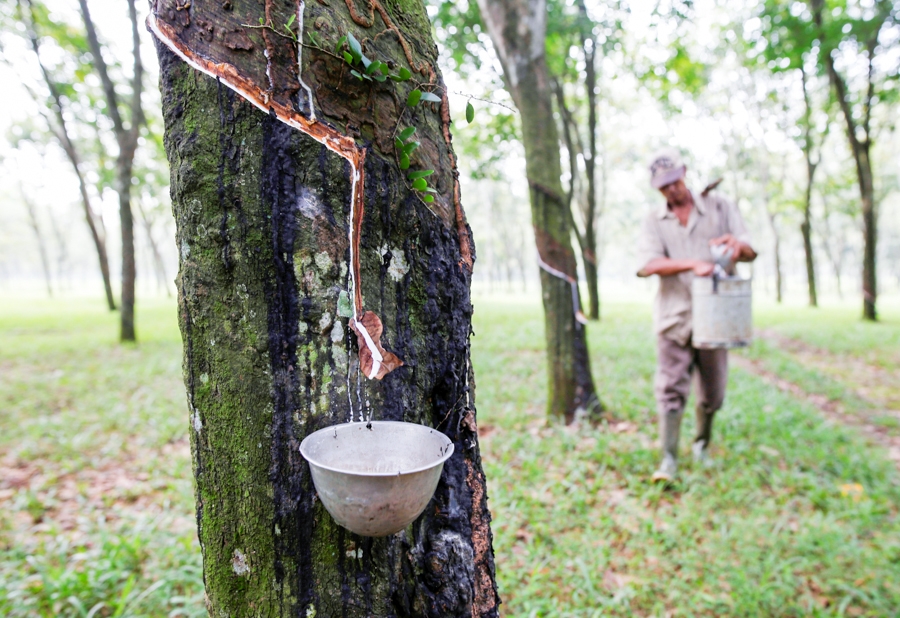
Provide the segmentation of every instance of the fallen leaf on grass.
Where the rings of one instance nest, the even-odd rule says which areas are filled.
[[[619,422],[610,424],[610,430],[614,433],[620,434],[621,433],[632,433],[636,432],[638,428],[636,424],[626,421]]]
[[[603,584],[610,592],[614,592],[635,582],[637,578],[625,574],[617,573],[610,569],[607,569],[603,575]]]
[[[26,487],[31,479],[38,471],[37,467],[20,462],[17,466],[12,467],[0,466],[0,486],[14,490]]]
[[[621,504],[625,501],[628,496],[628,491],[623,489],[616,489],[608,492],[608,497],[606,501],[607,505],[615,507]]]

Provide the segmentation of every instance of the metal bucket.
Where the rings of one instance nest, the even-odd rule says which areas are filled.
[[[692,347],[706,349],[746,347],[752,339],[752,311],[751,280],[739,278],[694,277],[692,284]]]
[[[407,422],[374,421],[341,424],[316,431],[305,438],[300,445],[300,452],[309,463],[313,481],[319,497],[326,509],[340,525],[359,535],[377,537],[391,535],[403,529],[419,516],[433,496],[445,461],[453,454],[454,446],[446,435],[426,426]]]

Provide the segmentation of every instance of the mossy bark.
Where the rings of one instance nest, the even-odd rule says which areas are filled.
[[[544,50],[546,3],[540,0],[478,0],[482,15],[503,67],[505,84],[515,103],[520,115],[536,247],[543,262],[569,280],[542,269],[540,274],[544,309],[549,375],[548,416],[570,422],[580,415],[595,416],[602,411],[592,379],[584,325],[576,319],[576,304],[580,303],[577,287],[574,291],[570,281],[577,280],[576,262],[571,239],[573,230],[561,183],[559,136],[552,109],[552,93]]]
[[[161,84],[180,261],[179,304],[196,484],[197,518],[210,616],[497,616],[498,608],[485,480],[481,465],[474,407],[474,378],[469,361],[471,248],[468,227],[457,218],[455,168],[443,106],[405,111],[422,142],[422,160],[436,170],[432,184],[442,193],[431,209],[408,187],[389,149],[379,149],[384,123],[373,119],[368,125],[358,119],[399,110],[391,85],[350,83],[339,61],[323,53],[304,58],[304,78],[312,86],[323,122],[352,134],[368,152],[365,158],[359,282],[366,307],[379,315],[385,328],[382,343],[405,363],[378,382],[360,374],[357,342],[344,311],[349,291],[351,167],[348,161],[282,120],[251,105],[224,83],[192,69],[160,42]],[[318,500],[298,443],[312,431],[362,416],[427,424],[445,433],[456,445],[431,504],[413,524],[394,536],[376,539],[357,536],[337,525]],[[383,6],[409,41],[415,59],[433,66],[436,55],[423,5],[418,2]],[[354,25],[344,4],[306,6],[306,28],[315,27],[326,46]],[[225,28],[235,46],[234,55],[268,52],[273,76],[296,68],[297,56],[275,54],[260,33]],[[227,10],[224,20],[258,23],[240,11],[253,11],[257,2],[215,3],[212,16],[191,12],[185,42],[194,27],[220,41],[216,15]],[[356,34],[371,55],[397,53],[399,39],[383,36],[373,43],[358,28]],[[297,5],[269,0],[265,15]],[[161,1],[155,8],[161,17],[169,8]]]

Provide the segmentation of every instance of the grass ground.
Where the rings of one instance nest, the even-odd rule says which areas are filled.
[[[192,513],[191,469],[185,429],[183,385],[180,376],[180,339],[171,302],[141,307],[138,315],[142,340],[139,347],[116,345],[116,316],[105,313],[99,303],[67,299],[64,303],[30,302],[0,304],[0,468],[0,615],[9,617],[62,616],[205,616],[199,553]]]
[[[605,306],[604,322],[589,327],[594,375],[613,420],[602,427],[576,430],[546,425],[542,323],[538,305],[497,299],[477,303],[473,346],[480,431],[489,486],[498,576],[506,616],[888,616],[900,613],[900,475],[882,451],[851,430],[827,421],[807,399],[782,393],[745,369],[733,370],[726,407],[716,427],[716,470],[695,470],[686,462],[681,482],[670,492],[645,482],[656,461],[652,394],[653,344],[646,304]],[[142,304],[139,315],[139,347],[117,346],[115,319],[88,301],[4,303],[0,312],[0,616],[179,616],[204,614],[200,564],[195,536],[179,339],[171,303]],[[853,310],[811,312],[798,309],[765,309],[756,318],[772,334],[744,357],[771,364],[812,392],[825,384],[834,397],[857,398],[860,411],[868,411],[893,397],[861,386],[852,374],[825,371],[848,360],[881,370],[889,383],[897,377],[900,316],[886,315],[883,325],[860,325]],[[825,359],[821,368],[804,361],[803,353]]]

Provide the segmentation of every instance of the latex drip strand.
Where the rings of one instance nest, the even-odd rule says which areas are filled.
[[[578,323],[583,325],[588,323],[588,320],[580,308],[580,304],[577,280],[563,272],[552,267],[546,263],[538,251],[537,256],[537,262],[540,268],[549,274],[565,281],[570,284],[575,319]]]

